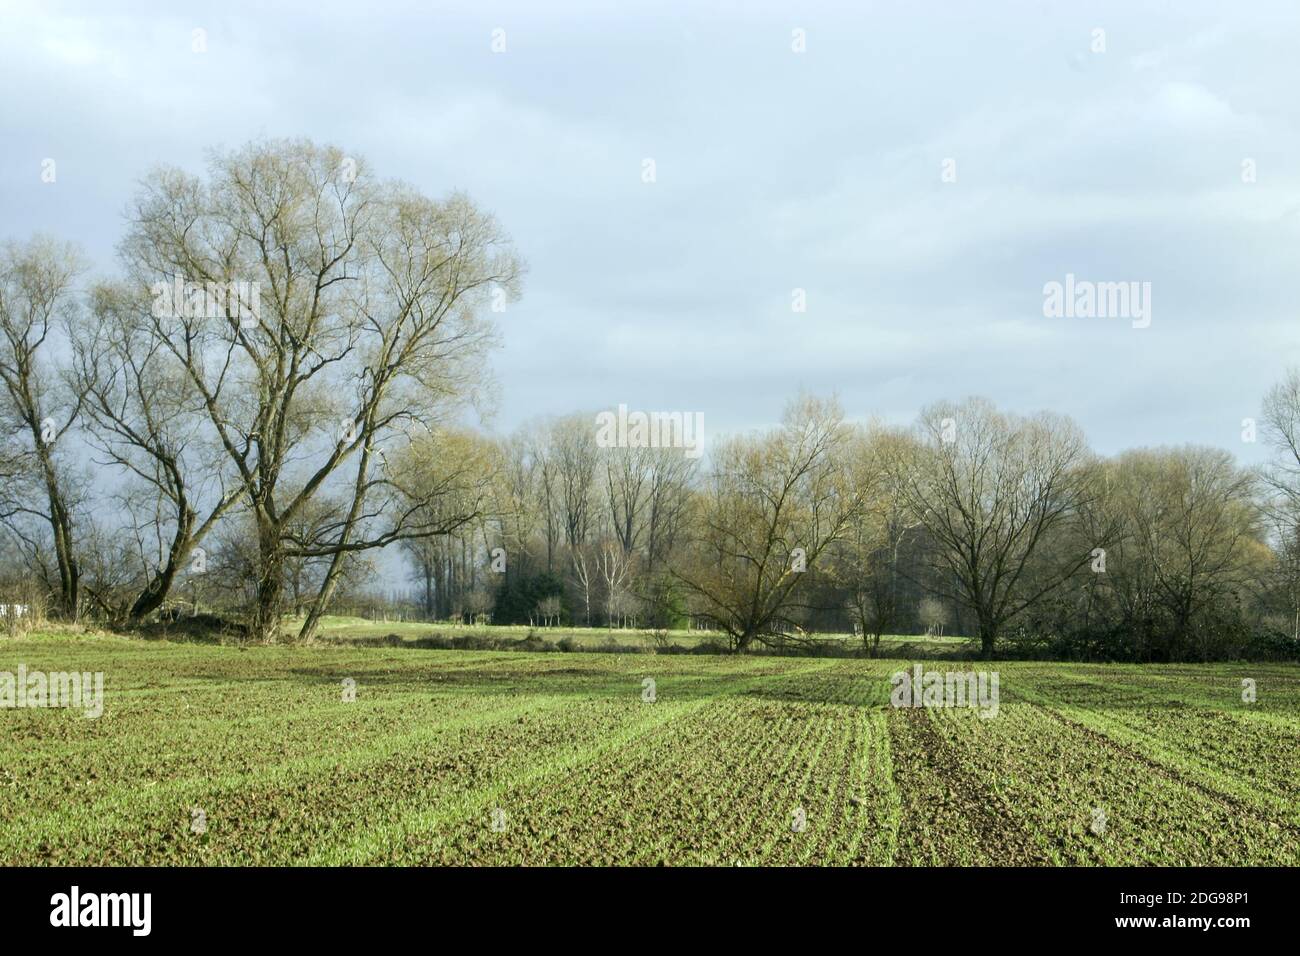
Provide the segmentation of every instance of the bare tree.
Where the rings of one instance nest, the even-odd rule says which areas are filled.
[[[756,641],[769,641],[791,624],[799,586],[829,546],[842,535],[861,503],[857,490],[846,478],[843,457],[848,440],[838,403],[803,396],[788,408],[782,427],[764,435],[730,439],[713,451],[712,474],[698,502],[697,537],[691,564],[673,570],[674,576],[694,599],[692,603],[702,617],[727,633],[734,649],[743,653]]]
[[[558,482],[559,497],[558,502],[565,542],[570,549],[577,549],[587,543],[594,516],[597,469],[599,454],[591,416],[571,415],[554,421],[549,431],[550,449],[549,459],[553,463]]]
[[[370,531],[380,512],[373,498],[396,501],[376,458],[417,424],[429,425],[471,393],[493,332],[482,312],[491,295],[514,292],[522,267],[498,225],[462,195],[434,201],[401,184],[378,183],[361,160],[306,142],[261,142],[213,158],[206,182],[172,169],[156,172],[136,201],[123,251],[130,275],[156,295],[150,330],[184,372],[239,483],[256,529],[259,579],[249,627],[256,638],[278,631],[287,554],[328,560],[321,588],[298,636],[309,639],[341,573],[344,555],[432,532],[385,520],[382,532]],[[290,542],[290,528],[308,502],[330,485],[337,485],[343,508],[327,540]],[[202,295],[197,309],[187,289],[231,288],[242,292],[217,301]],[[169,286],[179,282],[186,294],[168,295]]]
[[[1070,531],[1070,524],[1095,493],[1090,454],[1079,428],[1068,419],[1045,413],[1027,419],[1001,413],[982,398],[960,404],[942,403],[925,410],[917,426],[918,453],[903,473],[902,488],[911,510],[924,525],[933,546],[933,561],[938,581],[954,583],[946,593],[968,605],[976,620],[983,656],[992,657],[997,637],[1008,620],[1060,585],[1087,562],[1096,543]],[[1068,540],[1059,554],[1045,545],[1056,535]]]
[[[1288,614],[1288,630],[1294,640],[1300,643],[1300,516],[1286,509],[1273,508],[1269,510],[1272,525],[1274,562],[1272,572],[1272,578],[1285,601]]]
[[[611,448],[603,450],[602,473],[609,524],[625,555],[634,552],[640,543],[643,530],[642,524],[650,495],[655,449],[644,447]]]
[[[531,548],[534,539],[546,520],[541,498],[540,469],[536,468],[526,435],[521,431],[498,444],[497,457],[500,463],[495,491],[494,516],[500,531],[501,542],[510,558],[506,569],[507,579],[513,574],[528,574]]]
[[[75,501],[69,467],[60,450],[60,441],[79,421],[85,395],[69,384],[51,357],[58,335],[69,336],[79,314],[73,286],[83,267],[74,247],[42,236],[25,243],[6,243],[0,249],[0,422],[7,448],[16,449],[8,467],[20,481],[6,484],[2,514],[8,522],[27,515],[50,528],[57,574],[57,610],[68,618],[78,616],[81,577],[74,524]],[[11,523],[14,534],[24,535]]]
[[[562,541],[558,469],[549,439],[551,427],[538,421],[521,427],[519,440],[522,445],[520,463],[534,471],[536,478],[536,493],[533,504],[539,514],[545,542],[546,568],[548,573],[555,573],[557,555]]]
[[[143,576],[126,607],[118,607],[98,592],[98,603],[109,614],[137,622],[162,606],[183,568],[194,565],[195,550],[243,493],[243,484],[224,467],[221,450],[205,440],[201,429],[203,410],[199,396],[144,317],[150,307],[137,287],[102,284],[93,289],[90,299],[93,322],[81,327],[73,339],[73,380],[85,400],[85,411],[92,425],[90,440],[104,462],[114,464],[134,481],[151,507],[125,511],[147,516],[130,529],[137,536]]]
[[[921,623],[926,629],[926,633],[942,636],[949,623],[950,615],[948,606],[938,599],[931,597],[926,597],[921,600],[918,607],[918,617]]]
[[[837,582],[848,591],[847,606],[861,632],[866,649],[877,654],[881,636],[896,629],[901,613],[903,579],[901,551],[916,535],[920,525],[912,513],[903,489],[911,459],[915,456],[914,443],[906,433],[877,427],[855,434],[845,463],[861,504],[835,551],[832,565]]]
[[[696,472],[696,460],[686,456],[683,449],[665,448],[653,450],[645,530],[645,563],[647,572],[652,573],[672,554],[680,539],[683,519],[687,509]]]
[[[607,622],[612,628],[616,619],[623,617],[631,606],[630,595],[627,590],[634,571],[635,556],[624,548],[622,540],[610,535],[601,542],[596,554],[596,562],[604,592]]]
[[[478,584],[474,571],[480,551],[470,558],[485,530],[498,486],[501,461],[498,445],[464,429],[443,429],[418,438],[398,453],[384,469],[389,493],[396,492],[398,500],[384,511],[397,516],[395,523],[406,529],[400,544],[414,561],[425,583],[426,613],[435,613],[435,596],[445,613],[450,613],[452,598],[462,598]],[[457,552],[469,558],[459,568],[454,558]],[[333,540],[333,530],[325,540]]]
[[[1114,464],[1105,506],[1115,514],[1122,532],[1106,553],[1105,574],[1099,575],[1144,657],[1154,650],[1173,655],[1205,640],[1205,627],[1216,628],[1222,623],[1217,616],[1231,605],[1237,593],[1262,577],[1262,515],[1255,499],[1255,475],[1236,467],[1228,453],[1210,448],[1191,446],[1171,449],[1139,449],[1124,453]],[[1149,632],[1187,647],[1149,648],[1141,644]]]
[[[562,610],[562,601],[558,595],[551,595],[540,600],[537,605],[537,612],[542,622],[542,626],[557,626]]]
[[[1293,512],[1300,512],[1300,368],[1289,368],[1282,380],[1266,393],[1263,404],[1263,431],[1266,439],[1275,451],[1274,459],[1265,473],[1265,477],[1275,494],[1286,500]]]
[[[596,561],[589,545],[586,543],[568,548],[574,580],[580,592],[583,605],[583,623],[589,627],[591,623],[591,614],[592,594],[596,581]]]
[[[1263,471],[1263,478],[1272,493],[1268,506],[1277,558],[1276,575],[1289,605],[1292,635],[1300,641],[1300,368],[1289,368],[1282,380],[1266,393],[1263,410],[1265,436],[1274,449],[1274,460]]]

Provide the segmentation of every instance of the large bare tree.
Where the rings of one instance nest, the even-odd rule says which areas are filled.
[[[685,589],[694,612],[726,633],[734,649],[743,653],[755,642],[769,642],[794,620],[801,585],[826,551],[843,533],[861,505],[861,487],[848,480],[844,456],[850,446],[839,403],[805,396],[790,404],[781,427],[764,434],[736,437],[723,442],[711,451],[712,470],[696,503],[694,542],[692,558],[672,573]]]
[[[363,161],[305,141],[259,142],[212,158],[206,180],[169,168],[150,175],[135,203],[122,253],[130,276],[157,296],[148,317],[153,334],[187,378],[238,485],[257,538],[258,583],[248,626],[254,638],[271,638],[279,629],[287,557],[323,558],[330,564],[299,638],[310,639],[348,554],[436,531],[380,517],[379,506],[398,501],[378,456],[404,443],[415,428],[435,426],[477,386],[494,332],[487,307],[516,293],[522,266],[497,222],[460,193],[435,201],[400,183],[378,181]],[[300,514],[323,492],[341,503],[327,539],[295,540],[293,530]]]
[[[913,515],[926,527],[937,579],[946,594],[966,605],[975,618],[983,656],[991,658],[999,634],[1010,619],[1056,588],[1087,562],[1098,543],[1083,534],[1075,520],[1096,493],[1093,460],[1080,429],[1069,419],[1046,413],[1026,418],[1000,412],[984,399],[971,399],[961,404],[941,403],[924,410],[917,425],[918,454],[907,459],[900,486]],[[1056,538],[1062,547],[1047,547]]]

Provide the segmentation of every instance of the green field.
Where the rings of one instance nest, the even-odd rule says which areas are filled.
[[[104,671],[106,705],[98,720],[70,710],[0,709],[0,864],[1104,864],[1298,864],[1300,855],[1300,667],[1285,665],[1120,666],[1002,663],[999,715],[985,720],[969,709],[895,709],[889,703],[889,675],[905,661],[633,654],[536,654],[319,646],[246,648],[96,636],[38,635],[0,641],[0,670]],[[1242,678],[1257,681],[1258,702],[1242,703]],[[356,701],[343,701],[343,680],[355,680]],[[655,680],[655,701],[642,700],[646,677]],[[195,808],[204,812],[205,832],[195,833]]]

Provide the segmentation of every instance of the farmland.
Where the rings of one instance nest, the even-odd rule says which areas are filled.
[[[591,653],[535,654],[340,646],[238,647],[50,633],[0,641],[0,670],[103,671],[104,713],[94,720],[67,709],[0,709],[0,864],[382,864],[893,865],[1300,864],[1300,666],[1275,664],[1123,665],[999,662],[1001,702],[996,717],[982,719],[973,708],[891,708],[889,676],[909,661]],[[1242,679],[1255,681],[1256,702],[1242,702]]]

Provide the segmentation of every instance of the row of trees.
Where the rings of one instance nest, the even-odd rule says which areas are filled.
[[[1280,454],[1272,468],[1242,469],[1225,450],[1193,446],[1141,449],[1106,458],[1091,452],[1079,427],[1061,415],[1008,415],[981,399],[933,405],[909,429],[848,423],[836,401],[804,396],[793,402],[779,428],[716,440],[706,461],[698,466],[679,449],[598,448],[592,414],[532,423],[504,442],[480,439],[493,472],[491,503],[480,518],[449,536],[411,546],[435,616],[492,612],[497,622],[549,622],[666,627],[696,621],[724,632],[738,652],[760,644],[789,644],[816,630],[857,630],[873,650],[884,634],[950,629],[976,638],[985,656],[1007,641],[1019,651],[1066,656],[1169,660],[1253,653],[1296,653],[1300,637],[1300,375],[1294,374],[1265,397],[1264,430]]]
[[[428,616],[534,623],[666,627],[696,622],[725,632],[734,650],[801,640],[808,631],[855,628],[873,649],[883,634],[944,628],[977,638],[986,656],[1007,640],[1044,653],[1158,659],[1218,656],[1300,639],[1300,375],[1292,374],[1264,398],[1263,428],[1279,454],[1272,468],[1243,470],[1226,451],[1199,447],[1141,449],[1106,459],[1091,452],[1078,426],[1059,415],[1012,416],[979,399],[930,406],[910,429],[847,422],[836,400],[800,396],[776,428],[716,439],[702,462],[678,448],[602,447],[591,413],[535,422],[500,440],[458,425],[478,399],[497,313],[516,295],[523,266],[498,224],[461,194],[439,201],[373,176],[364,162],[309,142],[260,142],[213,158],[203,178],[165,167],[148,175],[131,207],[115,279],[88,281],[75,248],[43,236],[0,249],[0,515],[5,537],[0,582],[14,604],[40,598],[55,614],[132,625],[201,601],[257,640],[279,636],[290,613],[299,639],[310,639],[340,594],[369,586],[380,550],[397,549],[413,568]]]

